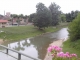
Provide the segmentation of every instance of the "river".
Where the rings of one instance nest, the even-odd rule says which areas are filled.
[[[62,28],[62,29],[58,31],[53,33],[48,33],[40,36],[24,39],[26,40],[16,41],[6,42],[2,45],[4,45],[12,49],[14,49],[23,53],[32,57],[37,58],[43,60],[47,52],[47,47],[48,49],[49,44],[56,40],[66,38],[68,38],[68,33],[67,28]],[[7,55],[0,52],[0,60],[17,60]],[[10,54],[14,56],[17,57],[17,54],[15,52],[9,51],[9,55]],[[26,57],[22,56],[22,60],[32,60]],[[5,52],[5,49],[1,48],[0,49],[1,50]]]

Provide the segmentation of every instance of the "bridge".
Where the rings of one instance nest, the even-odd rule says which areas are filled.
[[[0,47],[7,49],[6,50],[6,52],[0,51],[1,52],[10,56],[18,60],[21,60],[21,57],[22,55],[29,58],[33,60],[39,60],[41,59],[37,59],[27,55],[15,50],[7,47],[3,45],[0,45]],[[18,54],[18,57],[15,57],[9,54],[9,50],[14,52]]]

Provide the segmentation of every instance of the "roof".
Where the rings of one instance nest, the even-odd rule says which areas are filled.
[[[0,23],[7,23],[9,21],[5,20],[0,20]]]

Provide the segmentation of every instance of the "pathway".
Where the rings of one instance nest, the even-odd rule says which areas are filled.
[[[60,39],[56,41],[55,41],[48,46],[54,45],[52,46],[58,46],[62,47],[62,44],[65,39]],[[52,57],[48,55],[48,51],[44,59],[45,60],[53,60],[51,59]]]

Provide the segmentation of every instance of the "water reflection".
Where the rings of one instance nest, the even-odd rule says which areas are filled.
[[[34,57],[34,58],[42,59],[43,60],[45,56],[47,51],[47,48],[51,42],[52,43],[55,40],[60,38],[64,38],[64,37],[66,38],[68,36],[67,28],[61,29],[60,31],[54,33],[49,33],[41,36],[37,36],[38,37],[29,38],[21,41],[17,41],[17,42],[6,42],[6,43],[4,43],[3,45],[7,46],[7,47],[14,49],[23,53],[27,55]],[[26,57],[22,57],[23,60],[26,60],[27,58]],[[11,52],[11,54],[13,54],[15,56],[16,54],[14,52]],[[5,50],[0,48],[0,50]],[[13,59],[10,59],[13,60]],[[10,52],[9,52],[10,53]],[[3,57],[3,56],[2,56]],[[8,59],[9,60],[9,59]],[[29,60],[30,60],[30,59]]]

